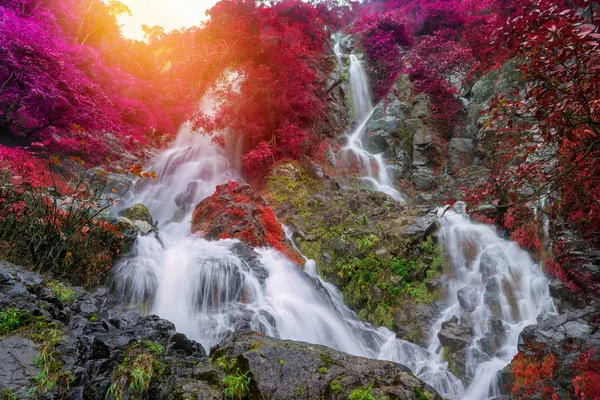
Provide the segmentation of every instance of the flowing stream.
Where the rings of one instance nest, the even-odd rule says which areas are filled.
[[[271,248],[255,249],[256,255],[235,240],[208,241],[190,234],[191,217],[195,204],[214,192],[216,185],[241,178],[225,153],[185,125],[172,146],[158,155],[153,165],[159,179],[137,187],[124,204],[144,203],[159,223],[160,237],[151,236],[138,237],[129,257],[116,267],[116,282],[127,300],[140,305],[146,312],[156,314],[173,322],[179,330],[200,343],[208,350],[234,331],[248,329],[278,338],[303,341],[328,346],[354,355],[394,361],[407,366],[419,377],[434,387],[443,397],[455,399],[488,399],[498,394],[496,375],[516,355],[518,335],[526,325],[536,323],[537,318],[556,311],[548,290],[548,281],[529,255],[514,243],[500,238],[492,227],[471,222],[458,204],[455,210],[439,211],[439,242],[447,249],[450,266],[446,300],[439,318],[432,327],[427,349],[399,339],[388,328],[377,328],[363,322],[345,304],[343,297],[336,287],[320,278],[314,262],[308,259],[304,271]],[[365,167],[375,159],[380,166],[378,177],[369,173],[365,178],[377,182],[377,189],[399,198],[399,194],[385,178],[387,173],[381,159],[362,150],[364,127],[373,109],[365,73],[357,59],[351,55],[351,69],[354,105],[362,121],[349,136],[347,149],[363,159]],[[454,316],[473,333],[466,351],[467,369],[465,382],[473,382],[466,386],[449,370],[438,336],[443,323]]]
[[[365,175],[360,178],[371,186],[374,190],[386,193],[398,200],[407,200],[394,186],[382,154],[372,154],[364,149],[363,141],[369,139],[365,137],[365,129],[375,109],[372,103],[368,77],[360,60],[352,53],[349,57],[349,70],[350,86],[353,109],[354,127],[346,136],[346,145],[341,150],[342,159],[358,163],[361,170],[365,170]],[[334,51],[339,60],[343,57],[337,41]]]

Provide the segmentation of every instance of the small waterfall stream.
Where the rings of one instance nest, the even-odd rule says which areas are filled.
[[[382,154],[372,154],[364,149],[363,140],[366,140],[365,135],[365,129],[375,109],[372,103],[368,77],[359,59],[353,53],[349,57],[350,62],[349,69],[350,85],[355,125],[352,131],[346,134],[346,146],[341,149],[342,156],[347,158],[350,154],[350,160],[354,159],[365,172],[361,179],[371,185],[375,190],[388,194],[397,200],[406,200],[404,197],[394,186]],[[340,60],[341,58],[341,51],[337,42],[334,51]]]

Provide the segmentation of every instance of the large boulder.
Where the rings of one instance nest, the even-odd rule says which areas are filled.
[[[460,323],[458,317],[454,316],[451,319],[442,323],[441,329],[438,333],[438,338],[441,344],[444,348],[443,355],[447,362],[451,371],[458,377],[464,379],[467,374],[467,351],[473,339],[473,334],[471,328]]]
[[[347,399],[353,391],[369,387],[382,398],[407,400],[432,399],[442,399],[432,388],[418,379],[404,366],[390,362],[369,359],[353,356],[322,346],[299,342],[275,339],[254,334],[234,335],[211,351],[212,360],[223,357],[227,360],[234,360],[242,372],[248,371],[251,378],[248,399]]]
[[[273,210],[261,196],[257,195],[249,185],[241,185],[235,182],[229,183],[217,186],[215,193],[211,196],[204,199],[195,207],[192,219],[192,233],[199,234],[210,240],[230,238],[235,238],[255,247],[270,246],[280,251],[293,261],[299,264],[303,264],[303,259],[287,242],[283,229],[277,220]]]
[[[147,207],[139,202],[131,206],[121,210],[118,214],[124,222],[132,226],[135,231],[143,236],[153,233],[157,233],[157,229],[152,217]]]

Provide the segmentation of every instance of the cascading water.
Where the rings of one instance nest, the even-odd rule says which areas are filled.
[[[383,192],[388,194],[397,200],[405,200],[404,196],[395,188],[384,161],[382,154],[371,154],[364,149],[363,142],[365,134],[365,128],[375,110],[372,104],[367,74],[360,61],[354,54],[349,55],[350,62],[349,71],[351,93],[354,117],[356,125],[352,131],[347,134],[347,144],[341,151],[343,156],[351,155],[360,165],[365,170],[366,174],[361,179],[369,183],[377,191]],[[341,52],[338,41],[334,50],[341,58]],[[376,167],[374,172],[373,163]]]
[[[343,297],[335,286],[323,281],[317,276],[314,262],[309,261],[305,272],[273,249],[256,249],[259,258],[245,258],[240,255],[240,243],[234,240],[209,241],[190,235],[190,223],[193,206],[203,198],[212,194],[217,184],[238,178],[223,153],[204,138],[195,136],[185,127],[173,146],[160,154],[153,165],[159,178],[136,188],[126,203],[145,202],[160,224],[160,239],[153,236],[138,237],[129,257],[116,267],[116,282],[122,293],[131,303],[143,305],[145,310],[172,321],[181,332],[198,341],[208,350],[231,332],[242,329],[251,329],[271,336],[325,345],[354,355],[390,360],[406,365],[414,371],[426,371],[433,381],[443,382],[437,388],[443,394],[454,396],[457,392],[447,388],[460,387],[460,382],[442,365],[431,365],[432,354],[427,350],[409,342],[396,339],[395,334],[386,328],[376,328],[364,323],[344,304]]]
[[[448,305],[432,328],[432,336],[429,347],[430,353],[436,353],[441,358],[440,342],[437,335],[443,322],[456,315],[464,325],[471,328],[472,340],[467,350],[467,365],[466,378],[472,382],[461,397],[474,400],[491,398],[500,394],[496,378],[498,372],[508,364],[516,353],[519,334],[528,325],[535,324],[538,318],[553,314],[556,310],[548,288],[548,281],[539,267],[528,254],[515,243],[500,238],[492,226],[472,223],[464,213],[464,204],[458,202],[454,210],[441,210],[439,242],[447,249],[453,271],[448,284]],[[495,346],[485,346],[494,340]]]
[[[519,333],[527,325],[536,322],[536,318],[555,311],[546,280],[538,266],[514,243],[501,239],[492,227],[473,223],[459,210],[440,215],[440,243],[447,248],[453,271],[448,284],[448,298],[445,309],[431,330],[430,344],[427,349],[396,338],[395,334],[386,328],[376,328],[363,322],[345,305],[343,297],[335,286],[318,277],[314,261],[308,260],[303,271],[273,249],[257,249],[255,254],[235,240],[209,241],[190,235],[191,213],[199,201],[213,193],[216,185],[240,178],[224,153],[203,137],[192,133],[188,125],[182,128],[175,143],[156,158],[153,166],[159,179],[136,187],[125,204],[145,203],[160,226],[160,239],[153,236],[138,237],[129,257],[116,267],[116,281],[124,296],[133,303],[142,305],[146,311],[171,320],[179,330],[209,349],[235,330],[250,329],[275,337],[325,345],[355,355],[394,361],[407,366],[419,377],[430,384],[444,397],[455,399],[487,399],[497,394],[496,374],[514,357]],[[467,356],[467,377],[473,383],[465,389],[462,382],[449,371],[438,337],[443,322],[455,315],[463,321],[470,321],[473,337]],[[373,108],[369,101],[356,102],[358,115],[363,115],[362,123],[348,138],[357,153],[364,155],[359,137]],[[483,345],[492,332],[494,323],[500,323],[505,333],[492,354]],[[365,76],[355,80],[357,92],[367,92],[362,99],[369,99]],[[356,69],[352,74],[360,76],[365,73],[352,56]]]

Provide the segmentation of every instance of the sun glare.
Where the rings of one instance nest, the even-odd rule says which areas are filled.
[[[158,25],[164,28],[167,32],[174,29],[196,25],[206,18],[205,12],[213,6],[219,0],[122,0],[131,9],[132,17],[123,14],[119,18],[119,23],[122,24],[122,34],[127,38],[143,40],[143,33],[141,27],[144,24],[150,26]]]

